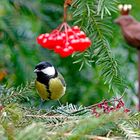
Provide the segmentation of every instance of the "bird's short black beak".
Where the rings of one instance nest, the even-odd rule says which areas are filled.
[[[41,70],[35,69],[34,72],[35,73],[39,72]]]

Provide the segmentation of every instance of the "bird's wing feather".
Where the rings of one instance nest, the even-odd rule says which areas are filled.
[[[63,77],[60,73],[58,73],[58,77],[62,83],[64,87],[65,86],[66,88],[66,84],[65,81]]]
[[[65,93],[65,89],[66,89],[63,85],[63,84],[59,78],[58,77],[56,78],[52,78],[49,82],[49,86],[50,84],[49,88],[51,92],[51,99],[55,100],[61,98]]]

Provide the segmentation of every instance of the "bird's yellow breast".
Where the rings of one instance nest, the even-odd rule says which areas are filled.
[[[35,83],[35,85],[37,89],[40,96],[43,100],[47,100],[49,96],[49,93],[50,95],[50,99],[55,100],[56,100],[62,97],[65,93],[65,89],[66,89],[63,85],[60,79],[56,78],[52,78],[49,82],[49,89],[50,93],[49,92],[48,94],[47,89],[45,85],[41,83],[36,80]]]

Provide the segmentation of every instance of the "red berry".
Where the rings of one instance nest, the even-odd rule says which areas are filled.
[[[106,108],[103,110],[105,114],[106,113],[110,113],[110,111],[111,111],[109,107],[107,108]]]
[[[43,45],[42,46],[49,49],[53,49],[54,47],[54,38],[50,37],[47,38],[49,39],[44,39],[43,41]]]
[[[70,35],[68,39],[70,41],[76,38],[75,37],[74,35]]]
[[[88,46],[92,45],[91,44],[91,41],[90,40],[87,36],[84,40],[84,43]]]
[[[71,52],[72,54],[74,51],[74,50],[72,46],[68,46],[68,48]]]
[[[47,37],[48,38],[49,37],[49,33],[47,33],[43,35],[45,36],[43,37]]]
[[[93,108],[92,109],[92,114],[96,114],[97,112],[95,107]]]
[[[130,112],[130,109],[126,108],[124,110],[125,114],[126,113]]]
[[[121,99],[119,102],[119,104],[122,106],[120,107],[124,107],[124,103]]]
[[[91,45],[91,41],[87,38],[83,39],[83,38],[79,39],[74,39],[70,41],[71,46],[73,47],[75,51],[79,51],[82,52],[86,50],[84,49],[86,49]]]
[[[72,29],[68,29],[66,33],[68,36],[75,34],[74,33]]]
[[[38,36],[36,40],[37,40],[37,43],[41,45],[42,43],[43,38],[44,40],[44,34],[42,34]]]
[[[62,47],[60,46],[55,46],[54,51],[56,53],[60,54],[62,51]]]
[[[56,29],[52,31],[51,34],[52,35],[54,35],[59,34],[59,30]]]
[[[64,32],[60,32],[60,36],[63,38],[67,37],[66,36],[66,33]]]
[[[54,40],[54,45],[61,45],[59,46],[63,45],[63,40],[62,36],[58,35],[56,38],[56,40]]]
[[[101,114],[97,113],[95,115],[96,118],[100,117],[100,115]]]
[[[90,48],[91,42],[89,39],[90,38],[85,37],[87,38],[83,39],[81,38],[80,40],[81,44],[81,48],[78,50],[82,52],[85,51],[89,46]]]
[[[65,42],[64,47],[65,48],[66,48],[71,44],[69,42]]]
[[[65,48],[63,48],[61,53],[60,54],[61,57],[66,57],[70,56],[73,52],[74,51],[67,47]]]
[[[74,39],[70,41],[71,46],[72,46],[75,51],[79,51],[80,46],[80,42],[79,39]]]
[[[45,48],[46,48],[47,42],[47,38],[44,38],[42,41],[41,46]]]
[[[110,108],[110,111],[113,111],[115,109],[112,105]]]
[[[79,32],[75,34],[80,38],[85,38],[86,36],[84,32],[82,31]]]
[[[121,107],[122,106],[118,103],[116,107],[116,109],[120,109]]]
[[[77,26],[73,26],[72,29],[75,33],[80,32],[80,28]]]
[[[47,42],[47,38],[44,38],[42,41],[42,43],[46,43]]]
[[[118,109],[122,107],[124,107],[124,102],[121,100],[120,100],[117,105],[116,108],[117,109]]]
[[[102,107],[102,103],[101,103],[96,106],[101,109]]]

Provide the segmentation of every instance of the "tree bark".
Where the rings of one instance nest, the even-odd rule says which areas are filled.
[[[140,49],[138,49],[138,101],[139,99],[138,109],[140,112]]]

